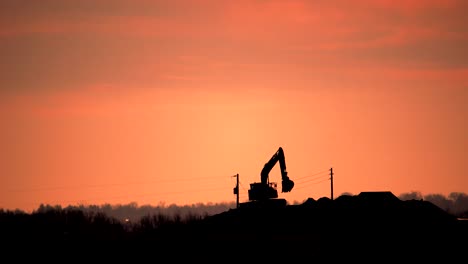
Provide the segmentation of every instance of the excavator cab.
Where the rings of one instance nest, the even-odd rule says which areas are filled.
[[[277,188],[277,184],[273,182],[271,183],[265,184],[258,182],[254,183],[250,183],[250,188],[248,191],[249,200],[264,200],[268,199],[277,198],[278,196]]]

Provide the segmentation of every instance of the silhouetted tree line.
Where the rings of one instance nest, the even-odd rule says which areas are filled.
[[[4,239],[9,241],[14,240],[24,241],[25,240],[35,240],[54,239],[67,240],[86,239],[107,240],[122,237],[126,234],[125,228],[120,221],[103,213],[97,212],[85,211],[77,209],[63,209],[59,206],[41,206],[39,209],[31,213],[27,213],[18,210],[12,211],[0,209],[0,236]]]
[[[458,192],[453,192],[446,196],[439,194],[431,194],[423,195],[419,192],[411,192],[409,193],[405,193],[401,194],[398,198],[404,201],[407,200],[423,200],[428,201],[439,207],[449,213],[458,217],[468,218],[468,196],[466,193]]]
[[[213,203],[200,203],[189,205],[178,205],[174,204],[166,205],[163,202],[156,206],[148,205],[143,205],[139,206],[135,201],[127,204],[115,204],[113,205],[108,203],[100,205],[70,205],[64,208],[65,211],[71,211],[78,210],[90,214],[96,214],[94,213],[104,214],[124,222],[134,222],[138,221],[143,217],[150,215],[165,215],[171,217],[175,216],[183,218],[195,215],[212,215],[220,213],[236,207],[235,202]],[[58,205],[41,204],[33,213],[41,213],[53,210],[62,210],[62,206]],[[18,209],[12,211],[8,210],[9,213],[13,212],[19,214],[26,212]],[[5,211],[1,207],[0,210]]]
[[[166,234],[175,235],[190,223],[194,223],[208,216],[222,212],[234,207],[236,203],[222,203],[196,204],[188,206],[166,205],[152,206],[148,205],[138,206],[135,202],[125,205],[83,205],[62,207],[58,205],[53,206],[41,204],[38,209],[31,213],[27,213],[21,210],[8,210],[0,209],[0,237],[6,240],[42,240],[46,239],[61,240],[115,240],[139,238],[156,238]]]
[[[183,218],[190,217],[194,215],[214,215],[228,210],[236,206],[235,202],[213,203],[198,203],[190,205],[178,205],[174,204],[166,205],[165,203],[161,203],[156,206],[148,205],[138,205],[135,201],[127,204],[117,204],[113,205],[108,203],[101,205],[85,205],[69,206],[65,209],[75,209],[90,212],[102,213],[125,222],[138,222],[142,217],[146,217],[150,215],[164,215],[170,217],[179,217]],[[50,205],[40,205],[39,209],[46,207],[50,207]]]

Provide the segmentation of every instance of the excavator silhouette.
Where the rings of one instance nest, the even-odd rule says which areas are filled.
[[[250,184],[250,188],[248,191],[248,195],[250,203],[256,202],[263,204],[269,203],[270,204],[286,204],[286,200],[282,199],[274,199],[278,198],[277,183],[269,181],[269,174],[272,169],[279,161],[280,165],[282,181],[282,187],[281,192],[289,192],[293,189],[294,185],[293,181],[289,179],[288,174],[286,169],[286,165],[284,153],[282,147],[280,147],[274,154],[271,158],[264,166],[261,172],[261,182],[255,182]]]

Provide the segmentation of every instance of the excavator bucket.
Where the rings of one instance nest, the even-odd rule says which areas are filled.
[[[282,192],[289,192],[293,189],[294,185],[294,182],[288,178],[284,178],[282,181]]]

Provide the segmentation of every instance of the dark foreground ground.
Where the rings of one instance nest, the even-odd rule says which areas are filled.
[[[357,261],[367,259],[377,263],[393,260],[399,262],[407,262],[413,260],[420,262],[424,260],[433,262],[441,260],[445,263],[450,260],[463,263],[468,261],[468,221],[462,221],[429,202],[416,200],[402,201],[389,192],[364,192],[355,196],[342,196],[334,200],[323,198],[316,200],[311,199],[300,205],[290,205],[281,207],[255,206],[246,206],[228,211],[208,218],[194,226],[189,237],[221,244],[231,242],[256,246],[268,245],[278,250],[269,252],[275,256],[281,257],[284,251],[287,255],[309,257],[318,256],[341,262],[348,258]]]
[[[438,243],[454,243],[468,239],[468,221],[461,221],[429,202],[412,200],[408,201],[401,201],[390,193],[386,192],[364,192],[356,196],[342,196],[334,200],[323,198],[316,201],[311,199],[300,205],[290,205],[281,207],[255,206],[233,209],[226,212],[209,217],[203,221],[194,225],[192,238],[200,238],[219,241],[233,240],[244,241],[263,241],[298,242],[318,246],[334,244],[351,245],[356,240],[372,246],[379,243],[396,242],[403,245],[434,245]]]
[[[43,215],[13,215],[3,214],[0,220],[0,233],[2,245],[32,245],[42,246],[52,242],[56,245],[74,245],[83,246],[96,244],[103,248],[110,246],[117,250],[129,250],[137,246],[152,249],[139,253],[156,254],[166,253],[163,248],[180,249],[184,247],[197,248],[206,248],[193,256],[210,256],[206,250],[222,247],[222,252],[232,252],[234,256],[240,252],[249,255],[268,255],[270,259],[301,255],[306,257],[327,252],[326,256],[335,259],[353,255],[378,255],[380,263],[386,258],[397,258],[409,256],[425,259],[437,256],[452,257],[468,259],[468,221],[461,221],[429,202],[416,200],[401,201],[390,192],[364,192],[354,196],[341,196],[333,200],[323,198],[316,200],[310,199],[300,205],[262,204],[244,204],[240,207],[215,215],[183,221],[167,221],[161,215],[149,218],[130,228],[102,215],[95,215],[84,222],[80,212],[47,212]],[[229,261],[231,253],[224,257]],[[185,256],[174,254],[175,258]]]

